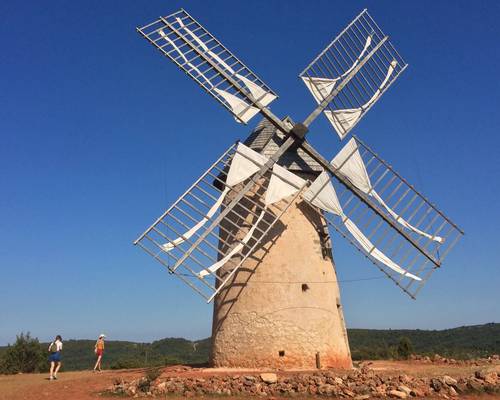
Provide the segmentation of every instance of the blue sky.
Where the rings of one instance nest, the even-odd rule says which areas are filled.
[[[362,9],[366,6],[410,66],[354,131],[465,230],[466,236],[413,302],[387,279],[341,282],[343,304],[348,327],[438,329],[500,320],[499,204],[500,148],[500,81],[498,77],[500,24],[500,3],[494,1],[472,2],[462,1],[380,2],[342,1],[188,1],[29,1],[1,1],[0,116],[0,345],[14,340],[17,333],[27,330],[44,341],[59,333],[65,338],[91,338],[104,331],[112,338],[145,341],[168,336],[205,337],[210,333],[211,307],[131,243],[232,141],[246,137],[256,118],[247,127],[236,125],[230,115],[136,34],[135,27],[184,7],[265,80],[281,96],[271,107],[278,115],[303,119],[314,105],[311,97],[296,75]],[[335,257],[340,281],[381,276],[379,272],[340,238],[335,236]],[[316,121],[308,138],[327,157],[333,156],[341,145],[326,121]]]

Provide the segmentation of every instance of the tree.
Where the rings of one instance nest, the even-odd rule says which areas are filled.
[[[414,350],[413,345],[411,341],[408,337],[401,337],[399,343],[397,347],[397,354],[400,359],[408,359],[413,352]]]
[[[37,338],[32,338],[29,332],[25,334],[22,333],[16,337],[16,341],[14,345],[9,345],[3,354],[0,360],[0,373],[8,374],[40,372],[46,369],[45,361],[46,361],[45,353]]]

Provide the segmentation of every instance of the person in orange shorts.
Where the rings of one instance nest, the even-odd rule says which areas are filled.
[[[94,350],[97,357],[97,359],[96,363],[94,367],[94,372],[98,371],[101,372],[101,364],[105,346],[104,343],[104,339],[107,335],[101,334],[96,342],[95,346],[95,350]]]

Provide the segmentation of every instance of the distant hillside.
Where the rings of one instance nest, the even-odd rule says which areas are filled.
[[[349,329],[348,333],[353,359],[382,359],[392,357],[401,338],[406,337],[410,339],[416,353],[423,354],[439,354],[445,356],[457,358],[472,358],[495,354],[500,354],[500,323],[491,323],[486,325],[469,326],[443,330],[389,330]],[[202,364],[208,361],[210,346],[210,338],[197,341],[191,341],[181,338],[169,338],[149,343],[138,343],[122,341],[107,341],[104,364],[104,368],[128,368],[155,365],[178,364]],[[95,360],[93,340],[69,340],[64,342],[64,370],[92,369]],[[6,347],[0,347],[0,356]],[[44,348],[49,345],[43,344]]]
[[[483,325],[467,326],[443,330],[387,330],[353,329],[347,330],[353,359],[370,359],[385,358],[392,347],[397,345],[401,337],[406,337],[410,339],[413,345],[415,353],[422,354],[438,354],[459,359],[480,357],[495,354],[500,354],[500,323],[491,323]]]

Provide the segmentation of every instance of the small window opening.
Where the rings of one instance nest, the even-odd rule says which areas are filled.
[[[308,284],[305,284],[305,283],[301,285],[302,292],[307,292],[305,291],[309,290],[309,288]]]
[[[284,350],[280,350],[279,353],[279,357],[284,357],[285,355],[285,351]]]

